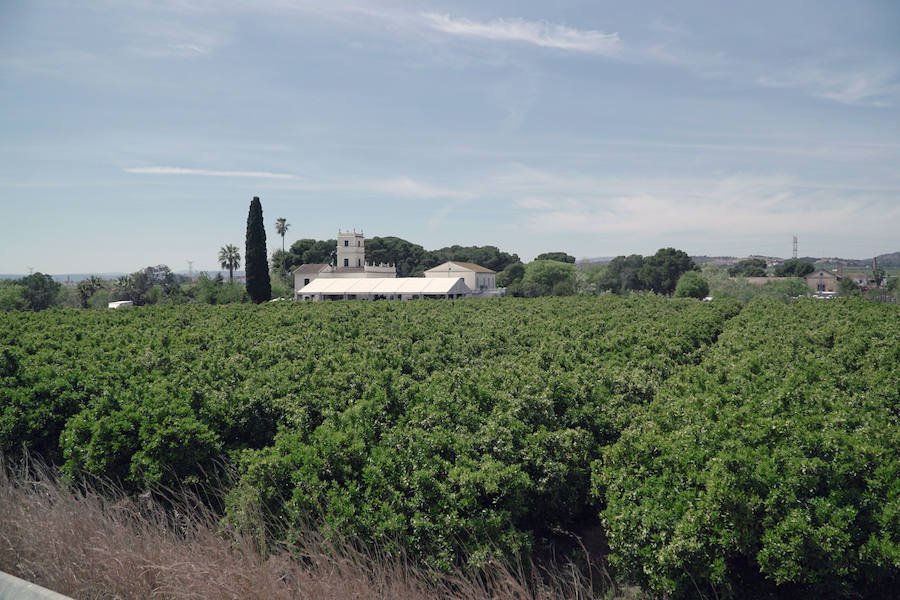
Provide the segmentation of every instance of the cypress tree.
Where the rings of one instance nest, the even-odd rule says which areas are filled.
[[[256,303],[264,302],[271,299],[271,287],[268,266],[266,243],[266,235],[263,220],[261,203],[258,197],[254,197],[251,202],[247,221],[245,259],[246,279],[246,289],[252,301]]]

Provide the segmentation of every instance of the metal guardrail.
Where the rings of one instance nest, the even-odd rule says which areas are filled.
[[[73,600],[68,597],[42,587],[6,573],[0,570],[0,600]]]

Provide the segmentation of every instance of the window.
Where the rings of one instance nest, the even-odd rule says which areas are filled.
[[[349,265],[349,260],[348,258],[344,258],[344,262],[343,266],[346,267],[350,266]]]
[[[344,240],[344,246],[347,247],[349,246],[349,240]]]
[[[310,283],[310,279],[308,278],[304,278],[304,285],[308,285]]]
[[[360,267],[361,265],[361,259],[358,259],[357,262],[358,262],[357,266]]]
[[[361,243],[358,239],[357,244],[358,247],[362,246],[361,245]]]

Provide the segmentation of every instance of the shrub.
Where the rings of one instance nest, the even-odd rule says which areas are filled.
[[[693,271],[689,271],[681,275],[676,286],[674,294],[675,297],[686,297],[702,299],[708,295],[709,291],[709,286],[707,282],[699,272]]]

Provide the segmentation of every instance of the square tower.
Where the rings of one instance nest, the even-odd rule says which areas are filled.
[[[358,233],[354,231],[350,232],[343,232],[339,231],[337,237],[337,267],[363,268],[365,264],[364,238],[362,232]]]

